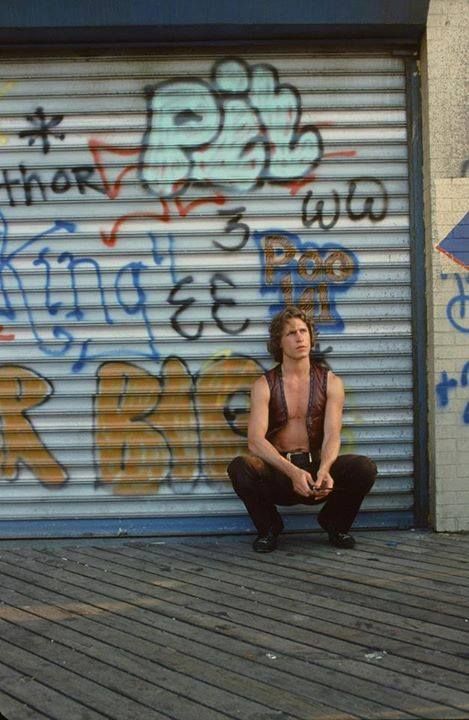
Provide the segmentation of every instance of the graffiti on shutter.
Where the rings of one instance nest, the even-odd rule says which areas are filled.
[[[74,75],[74,62],[69,64],[70,98],[56,65],[42,95],[28,97],[19,78],[4,87],[2,103],[12,116],[0,126],[0,351],[1,477],[14,484],[21,475],[54,493],[65,492],[86,463],[92,468],[94,490],[123,496],[156,494],[162,487],[195,492],[225,478],[225,466],[232,456],[245,450],[250,384],[270,363],[264,351],[268,319],[288,302],[300,305],[314,318],[321,334],[318,351],[348,328],[343,302],[362,275],[360,253],[351,247],[346,231],[362,228],[367,233],[385,224],[389,210],[389,179],[364,168],[358,147],[327,141],[336,122],[327,120],[327,107],[315,108],[303,98],[307,78],[284,77],[281,64],[230,57],[207,62],[199,73],[163,76],[155,59],[156,81],[137,79],[142,66],[137,63],[131,98],[119,113],[119,91],[111,99],[99,96],[99,78]]]

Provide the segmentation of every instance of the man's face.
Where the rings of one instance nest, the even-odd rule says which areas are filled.
[[[298,318],[294,318],[287,321],[283,329],[281,340],[281,345],[284,357],[288,357],[297,360],[308,357],[311,350],[311,341],[308,329],[304,321]]]

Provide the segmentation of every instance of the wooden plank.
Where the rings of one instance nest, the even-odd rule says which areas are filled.
[[[102,720],[111,716],[103,715],[84,705],[80,700],[76,701],[59,691],[36,679],[36,667],[27,662],[23,663],[23,657],[15,652],[9,653],[6,647],[6,653],[2,653],[0,665],[0,671],[2,678],[2,693],[9,695],[19,703],[25,703],[35,720],[42,715],[53,720]],[[18,716],[18,720],[23,720],[28,717],[26,713]]]
[[[331,693],[330,688],[323,689],[309,682],[309,696],[307,702],[307,718],[311,718],[311,712],[315,709],[315,717],[320,718],[341,718],[343,714],[335,709],[331,710],[330,705],[325,711],[325,707],[320,707],[318,701],[318,695],[321,696],[321,690],[325,698],[331,699]],[[381,711],[378,717],[382,717],[381,713],[385,712],[384,717],[414,717],[403,713],[396,713],[391,710],[385,711],[382,705],[365,702],[360,702],[353,698],[346,698],[343,704],[347,706],[347,718],[354,718],[353,712],[354,704],[358,706],[357,710],[363,712],[359,717],[367,716],[372,712]],[[305,668],[303,663],[299,675],[295,680],[295,688],[297,692],[301,692],[297,689],[299,685],[303,693],[308,684],[301,680],[305,673]],[[289,663],[287,669],[288,674],[286,678],[286,684],[291,686],[292,677],[291,672],[291,664]],[[65,603],[67,618],[66,617],[67,628],[70,628],[70,611],[69,609],[70,603]],[[105,605],[106,611],[106,617],[109,615],[110,609],[109,601],[106,597]],[[150,630],[148,626],[143,628],[144,637],[148,637]],[[216,674],[219,683],[223,678],[217,667]],[[185,628],[185,635],[193,636],[192,626],[190,626],[189,634]],[[113,631],[115,634],[115,620],[116,616],[113,614],[112,625]],[[93,638],[97,637],[98,629],[94,625],[93,632]],[[273,671],[269,668],[265,681],[269,681],[269,677]],[[58,616],[55,608],[51,611],[55,619]],[[24,582],[24,586],[25,592],[28,591],[28,583]],[[48,590],[47,597],[52,600],[52,593]],[[65,638],[61,629],[59,637],[63,640]],[[252,653],[255,649],[251,644],[248,649]],[[263,653],[263,661],[266,662],[266,658],[269,654]],[[35,586],[34,589],[29,591],[35,595],[37,594]],[[86,652],[87,648],[79,645],[80,649]],[[197,665],[200,669],[200,658],[197,658]],[[160,615],[161,606],[158,606],[158,618]],[[186,611],[186,618],[191,615],[190,611]],[[93,651],[96,651],[96,644],[93,642]],[[213,654],[213,650],[210,646],[210,658]],[[243,677],[243,687],[246,687],[246,681]],[[272,688],[269,687],[270,696],[272,699]],[[140,639],[138,648],[142,648],[142,643]],[[121,659],[122,649],[119,654],[118,662]],[[34,605],[34,612],[37,613],[38,609]],[[42,608],[41,614],[48,612]],[[187,639],[185,639],[186,650],[187,652]],[[207,648],[205,647],[204,652],[207,656]],[[278,674],[274,680],[278,682]],[[183,668],[178,664],[181,672]],[[256,676],[258,673],[258,668],[256,667]],[[152,640],[155,636],[152,632]],[[296,715],[296,717],[302,717],[302,715]],[[150,651],[153,652],[153,645]],[[170,618],[173,622],[175,618]],[[336,698],[332,698],[333,703]],[[130,606],[132,611],[135,609]],[[172,607],[169,611],[173,612]],[[159,649],[159,657],[161,651]]]
[[[211,553],[211,549],[204,546],[193,548],[184,543],[177,546],[177,550],[194,556],[194,565],[207,564],[206,560],[208,556],[213,564],[218,557],[215,574],[220,567],[228,568],[234,577],[255,580],[259,573],[268,582],[272,582],[274,572],[282,588],[285,587],[314,594],[314,602],[334,601],[339,597],[344,609],[350,608],[350,612],[356,612],[362,617],[364,607],[371,611],[388,613],[395,616],[399,607],[403,609],[406,618],[413,618],[455,629],[459,631],[461,627],[461,610],[456,617],[445,612],[445,607],[437,604],[431,610],[421,605],[409,605],[406,601],[406,594],[400,593],[390,599],[387,592],[374,589],[372,593],[354,577],[354,581],[342,581],[330,576],[321,575],[321,584],[309,576],[305,578],[305,561],[298,559],[290,560],[291,556],[288,552],[288,564],[282,555],[272,566],[267,559],[261,559],[249,552],[242,552],[238,559],[238,552],[231,552],[228,559],[221,554]],[[175,546],[169,545],[166,553],[170,554]]]
[[[203,564],[208,553],[212,562],[216,562],[218,557],[218,562],[216,566],[210,569],[214,575],[225,570],[227,561],[230,565],[229,573],[234,573],[241,579],[245,576],[245,572],[249,570],[244,559],[235,566],[232,554],[227,558],[219,554],[212,553],[212,548],[207,550],[204,546],[190,546],[186,544],[182,545],[170,545],[164,552],[165,556],[185,558],[195,564],[204,565],[204,568],[207,572],[207,563]],[[275,560],[272,572],[275,572],[276,576],[288,580],[289,588],[291,582],[296,583],[299,589],[318,592],[317,582],[312,581],[304,577],[304,562],[303,565],[303,570],[295,574],[292,570],[292,564],[288,563],[288,567],[281,561]],[[441,608],[436,612],[430,615],[428,621],[439,627],[432,627],[428,632],[433,635],[437,633],[442,624],[442,611],[443,613],[445,627],[449,629],[454,628],[455,632],[454,637],[459,638],[461,632],[469,632],[469,626],[461,625],[461,616],[465,614],[461,612],[458,618],[450,615],[445,615]],[[251,555],[252,561],[256,563],[256,567],[249,576],[255,578],[259,567],[265,567],[265,563],[270,561],[262,559],[260,562],[256,556]],[[406,606],[405,615],[401,614],[404,619],[399,621],[401,626],[408,626],[410,630],[414,628],[408,614],[408,609]],[[393,616],[396,616],[396,604],[391,602],[388,606]],[[418,608],[415,617],[422,621],[422,615]],[[268,582],[272,579],[267,573],[263,573],[264,579]],[[362,610],[362,600],[361,598],[357,611],[361,614]],[[161,554],[163,552],[156,547],[156,552]],[[375,574],[379,572],[381,568],[377,567]],[[134,544],[129,544],[129,548],[135,547]],[[371,558],[365,557],[367,563]],[[350,564],[347,558],[347,568]],[[448,637],[447,632],[443,636]],[[275,558],[280,557],[276,554]],[[361,576],[361,567],[359,575]],[[86,549],[82,550],[86,553]],[[387,619],[383,616],[383,620]],[[155,552],[151,550],[148,552]]]
[[[26,631],[24,622],[11,624],[10,633],[19,628],[26,651],[29,631],[38,634],[45,654],[49,641],[62,642],[64,654],[77,649],[87,657],[89,669],[106,662],[104,654],[112,646],[114,653],[144,669],[152,663],[154,648],[166,650],[165,663],[173,660],[178,676],[195,671],[198,663],[223,692],[225,683],[247,682],[248,692],[255,692],[257,682],[266,692],[280,693],[285,682],[286,698],[281,717],[326,717],[315,714],[339,706],[363,718],[466,717],[469,697],[459,689],[467,685],[468,665],[464,660],[465,648],[457,658],[456,622],[462,618],[459,600],[437,618],[437,603],[421,595],[418,573],[431,582],[432,564],[439,565],[441,587],[451,587],[446,574],[453,575],[458,586],[462,573],[448,573],[442,563],[421,563],[407,551],[386,547],[383,554],[393,558],[392,569],[370,566],[369,559],[382,553],[379,543],[370,549],[361,544],[349,563],[350,553],[337,553],[322,541],[313,546],[296,535],[288,538],[288,549],[260,559],[250,551],[250,538],[227,542],[187,539],[152,545],[148,543],[104,544],[99,548],[88,546],[72,550],[49,546],[46,552],[23,548],[4,555],[4,580],[12,587],[7,596],[12,608],[21,603],[32,605],[24,614],[34,618]],[[325,704],[307,716],[308,698],[318,699],[318,689]],[[379,654],[380,646],[373,644],[377,635],[394,647],[387,655]],[[323,587],[324,568],[333,555],[334,566]],[[371,617],[366,602],[376,602],[377,591],[382,605],[374,608],[376,615]],[[289,689],[302,679],[298,697]],[[417,578],[406,593],[406,576]],[[363,653],[367,648],[374,657],[365,663]],[[316,617],[326,602],[328,616]],[[407,621],[409,609],[416,614],[415,623]],[[382,582],[381,589],[373,587],[373,575]],[[7,634],[3,641],[15,644],[15,636]],[[44,617],[33,615],[38,602]],[[251,681],[252,670],[264,673]],[[262,717],[269,717],[269,707],[264,705]],[[311,629],[311,607],[315,609],[314,625]],[[425,646],[432,641],[445,650]],[[422,600],[427,618],[422,621]],[[402,607],[394,601],[403,597]]]
[[[388,573],[382,568],[378,574],[377,569],[364,568],[365,572],[349,564],[349,557],[356,551],[334,551],[328,547],[321,552],[314,548],[314,553],[301,551],[293,547],[283,546],[273,555],[263,556],[261,561],[251,550],[246,542],[243,549],[237,546],[236,555],[245,563],[262,562],[264,566],[282,568],[286,571],[297,570],[303,572],[307,569],[313,577],[314,573],[321,577],[321,583],[330,583],[331,587],[351,587],[366,596],[372,593],[382,598],[391,600],[396,604],[430,609],[439,613],[443,603],[446,613],[458,616],[467,609],[466,597],[456,598],[448,592],[438,592],[438,588],[421,588],[418,582],[412,584],[408,583],[404,566],[402,574]],[[224,546],[218,541],[214,541],[210,546],[197,544],[192,546],[200,553],[226,555],[229,561],[236,562],[235,553]]]
[[[368,547],[366,549],[363,545],[347,555],[350,567],[363,566],[364,562],[375,561],[385,561],[385,570],[389,572],[396,572],[404,566],[412,580],[419,579],[429,580],[432,584],[440,582],[451,592],[455,590],[459,594],[468,596],[469,592],[469,581],[468,568],[463,566],[459,569],[451,568],[446,564],[444,566],[426,561],[420,557],[416,560],[401,550],[384,547],[379,552]],[[289,542],[289,547],[294,549],[300,546],[298,541]]]
[[[220,720],[228,718],[244,718],[256,712],[265,711],[265,707],[259,704],[245,701],[229,692],[221,692],[210,684],[198,683],[195,678],[186,676],[183,666],[175,679],[173,673],[160,663],[160,656],[164,653],[162,648],[151,648],[151,654],[158,653],[158,657],[142,666],[138,655],[125,652],[120,646],[111,645],[103,653],[102,646],[92,635],[88,640],[83,633],[77,633],[76,645],[72,647],[74,652],[64,652],[63,648],[53,648],[60,658],[75,668],[75,672],[81,677],[81,684],[84,689],[88,681],[88,676],[99,678],[100,683],[110,683],[119,690],[122,710],[117,707],[109,707],[111,719],[147,716],[153,718],[174,717],[183,720],[198,720],[202,711],[205,719]],[[34,651],[42,659],[38,676],[43,674],[43,667],[47,664],[48,644],[39,635],[33,642]],[[131,708],[124,694],[132,691],[142,698],[142,704],[133,701]],[[98,654],[104,657],[109,666],[103,670],[103,664],[95,661]],[[164,688],[176,684],[177,693],[171,693]],[[12,637],[18,637],[17,643],[22,640],[16,627]],[[3,634],[0,640],[0,648],[4,649],[6,644]],[[197,696],[194,702],[188,700],[187,695]],[[28,641],[23,634],[23,641],[27,647]],[[156,711],[159,709],[168,715],[163,715]],[[212,706],[218,706],[220,710],[214,710]],[[61,633],[67,633],[66,629],[62,628]],[[95,660],[91,664],[89,655]],[[97,706],[100,698],[95,697]]]
[[[458,582],[454,582],[434,580],[432,576],[426,577],[418,570],[411,569],[403,562],[400,570],[385,566],[379,568],[380,572],[376,581],[396,589],[405,588],[406,594],[424,598],[435,598],[440,602],[448,602],[453,605],[458,604],[467,608],[467,600],[468,590]],[[337,551],[329,546],[325,548],[321,548],[322,552],[312,552],[313,548],[308,548],[307,560],[309,565],[339,571],[346,567],[352,574],[356,569],[356,575],[365,583],[377,577],[376,567],[370,567],[356,551]],[[304,545],[294,539],[290,542],[286,537],[281,549],[286,553],[298,553],[301,557],[305,556]],[[215,550],[218,545],[213,545]]]
[[[4,687],[0,691],[0,720],[51,720],[52,716],[39,711],[37,707],[30,704],[33,700],[31,697],[28,704],[16,699],[10,695],[6,694]],[[2,667],[6,667],[0,664],[0,674],[3,675],[2,671]],[[10,675],[13,671],[11,669],[6,673]],[[0,685],[2,685],[2,680],[0,676]],[[24,684],[24,677],[22,679]]]
[[[308,615],[312,605],[315,609],[315,628],[322,632],[323,625],[316,622],[322,618],[335,622],[337,627],[332,634],[344,639],[348,637],[346,633],[351,625],[358,628],[363,626],[363,609],[358,604],[355,609],[356,617],[350,617],[344,621],[344,617],[350,614],[350,604],[330,600],[326,608],[319,606],[313,594],[281,585],[272,590],[268,583],[271,579],[266,575],[268,582],[262,582],[263,578],[262,574],[257,573],[257,577],[249,582],[250,591],[256,588],[259,602],[265,601],[271,604],[276,597],[280,598],[275,607],[288,606],[292,613],[302,612]],[[445,631],[437,626],[425,623],[407,622],[405,618],[387,613],[381,613],[371,617],[367,613],[366,622],[366,633],[368,644],[376,634],[380,635],[381,647],[386,647],[383,643],[388,636],[408,642],[408,632],[426,632],[432,640],[437,629],[444,638]],[[171,577],[183,580],[191,572],[200,578],[201,565],[198,557],[196,567],[184,559],[184,551],[171,548]],[[219,581],[231,582],[236,588],[236,593],[239,597],[239,587],[236,583],[237,577],[242,581],[242,575],[233,577],[230,570],[224,571],[219,568],[205,568],[201,581],[205,587],[214,587],[220,590],[225,587]],[[457,689],[461,683],[461,674],[446,674],[445,682]],[[442,669],[430,668],[430,678],[435,682],[441,681]],[[183,556],[179,566],[188,568],[185,575],[178,573],[174,563],[175,555],[180,559],[182,552]],[[407,663],[400,657],[398,664],[404,671]],[[463,661],[458,664],[468,672],[469,665]],[[441,653],[441,644],[437,641],[434,649]],[[460,641],[460,634],[456,631],[453,636]],[[347,629],[341,628],[341,623],[347,625]]]
[[[464,643],[464,632],[462,635],[460,628],[454,630],[445,628],[435,624],[430,625],[426,623],[411,621],[399,617],[397,620],[399,626],[396,629],[396,637],[399,637],[399,632],[403,626],[404,630],[425,633],[429,636],[430,646],[436,649],[439,645],[438,640],[435,640],[435,636],[458,643]],[[194,562],[195,560],[200,568],[204,564],[200,562],[200,556],[197,549],[185,547],[183,549],[176,547],[162,551],[157,549],[156,553],[161,555],[167,558],[169,553],[172,561],[179,557],[180,562],[184,562],[184,553],[194,556]],[[134,559],[154,558],[155,554],[154,549],[148,552],[141,548],[135,549],[130,545],[125,550],[121,548],[118,552],[113,551],[111,561],[118,555],[123,557],[130,556]],[[227,562],[231,562],[222,557],[219,561],[219,565],[214,572],[218,575],[212,584],[213,588],[220,587],[219,581],[224,578],[229,582],[231,581],[231,586],[237,587],[230,573],[224,571]],[[208,586],[206,577],[201,582],[199,573],[193,571],[183,575],[180,579],[185,582],[189,582],[198,586],[202,584],[206,589]],[[275,598],[280,593],[284,597],[288,597],[289,607],[294,607],[290,603],[295,602],[299,597],[294,593],[289,593],[281,585],[271,593],[271,598]],[[108,551],[99,549],[91,551],[85,549],[81,552],[87,556],[92,557],[94,562],[99,555],[105,561],[107,557],[111,557]],[[322,607],[319,603],[315,604],[315,621],[319,618],[318,613],[328,613],[330,605],[326,608]],[[163,572],[160,568],[157,572],[165,577],[180,577],[175,575],[175,569],[173,566],[170,571]],[[246,571],[246,565],[243,563],[243,572],[238,575],[241,581]],[[368,626],[368,630],[371,634],[374,629],[373,623],[370,621]],[[133,564],[131,560],[126,566],[132,574]],[[269,581],[272,582],[268,575],[265,576],[267,590],[269,590]],[[303,599],[307,601],[314,598],[306,592]],[[349,608],[348,605],[341,607],[341,611],[349,613]],[[250,587],[258,587],[256,575],[252,580],[256,583]],[[355,609],[362,620],[362,614],[359,608]],[[138,569],[142,578],[143,566]],[[314,583],[308,583],[312,588],[314,593]],[[229,593],[231,589],[229,585],[226,588]],[[265,561],[256,561],[263,565]],[[282,608],[282,601],[277,606]],[[469,643],[469,632],[466,639]],[[391,618],[386,618],[388,623]],[[120,560],[121,566],[124,560]],[[190,560],[186,560],[190,565]],[[127,577],[130,574],[126,572]],[[124,572],[121,568],[120,572]]]
[[[179,650],[173,648],[170,652],[161,633],[151,632],[151,639],[142,636],[138,639],[128,631],[124,632],[114,627],[102,626],[93,619],[77,616],[71,621],[69,612],[64,612],[60,623],[60,616],[55,608],[51,613],[54,622],[34,623],[34,633],[20,626],[0,621],[1,641],[12,639],[23,647],[33,647],[35,652],[47,657],[49,644],[53,641],[57,657],[70,668],[72,663],[77,672],[94,677],[102,683],[112,683],[121,688],[126,679],[115,665],[119,664],[130,675],[139,695],[142,691],[142,684],[134,680],[144,674],[149,678],[159,671],[159,663],[169,664],[181,673],[188,673],[192,678],[195,671],[202,676],[207,684],[206,692],[222,704],[231,718],[230,697],[231,692],[243,692],[245,696],[250,695],[257,700],[256,708],[242,699],[235,699],[239,709],[248,718],[250,713],[272,710],[282,710],[284,717],[290,717],[292,712],[296,718],[310,719],[313,709],[318,718],[353,718],[351,714],[344,715],[315,702],[301,700],[289,691],[280,692],[269,685],[244,677],[239,683],[235,672],[227,672],[210,657],[211,663],[200,656],[195,663],[188,662],[188,654],[184,645],[188,640],[181,641]],[[21,617],[16,618],[18,622],[31,623],[31,619],[22,617],[28,613],[21,612]],[[96,661],[97,657],[110,664],[104,674],[101,668],[104,664]],[[224,691],[223,698],[218,690],[217,684],[221,685]],[[26,597],[18,595],[18,600],[23,603]],[[144,660],[148,660],[147,667],[143,667]],[[47,608],[41,614],[47,617]],[[123,659],[130,660],[124,666]],[[153,688],[153,696],[159,695]],[[116,659],[116,648],[120,650]],[[93,641],[91,646],[88,637]]]
[[[469,539],[463,534],[454,534],[436,533],[425,531],[410,532],[405,531],[401,533],[381,531],[367,532],[362,534],[363,542],[366,544],[374,542],[391,547],[404,547],[408,552],[421,553],[432,552],[445,563],[445,560],[466,564],[469,562]]]
[[[46,641],[37,634],[16,625],[9,634],[10,639],[2,635],[0,639],[1,658],[20,671],[35,678],[38,682],[62,693],[71,699],[82,704],[82,712],[85,716],[89,709],[93,709],[99,717],[105,717],[114,720],[128,720],[129,716],[138,717],[145,713],[149,715],[150,711],[156,720],[167,720],[168,716],[157,712],[159,705],[155,705],[157,693],[155,687],[151,687],[152,704],[145,702],[146,698],[142,697],[142,702],[128,697],[126,685],[130,686],[128,678],[123,688],[121,684],[126,679],[124,672],[120,678],[114,669],[115,680],[111,683],[120,690],[110,689],[102,682],[98,667],[89,668],[89,659],[85,659],[88,665],[82,661],[78,652],[64,652],[60,642]],[[137,682],[133,679],[133,694],[145,696],[143,682]],[[6,623],[1,621],[0,625],[7,634]],[[65,707],[62,717],[66,717]]]
[[[457,578],[461,578],[467,582],[469,574],[469,563],[449,557],[447,554],[438,554],[430,549],[421,550],[413,549],[408,546],[400,545],[392,546],[387,543],[370,540],[366,542],[361,544],[359,552],[381,559],[383,562],[389,559],[403,563],[410,563],[410,566],[420,567],[423,571],[428,570],[443,577],[447,576]]]
[[[445,698],[445,702],[449,702],[447,708],[439,704],[439,700],[434,700],[434,704],[431,704],[430,698],[436,694],[440,694],[444,692],[444,688],[439,688],[435,689],[431,683],[419,682],[413,677],[411,684],[403,675],[400,679],[400,687],[404,687],[407,681],[408,704],[416,699],[411,697],[416,693],[416,684],[419,688],[419,713],[423,708],[429,717],[446,717],[449,709],[457,718],[458,712],[454,706],[459,702],[465,703],[469,696],[460,697],[453,691],[450,693],[451,697]],[[279,618],[272,614],[272,609],[262,605],[263,617],[261,622],[265,620],[266,614],[271,621],[277,619],[276,628],[277,633],[280,627],[282,635],[294,632],[299,636],[303,637],[307,631],[307,626],[299,628],[291,626],[285,628],[283,623],[279,622]],[[403,699],[400,696],[400,690],[389,689],[386,685],[387,679],[382,677],[382,683],[378,688],[383,698],[383,695],[390,695],[395,702]],[[357,673],[360,667],[363,675],[369,674],[369,664],[362,662],[358,662],[353,665],[355,675],[352,680],[355,686],[359,678]],[[199,587],[199,595],[196,595],[195,605],[191,603],[191,608],[196,608],[200,602],[199,597],[207,597],[207,592]],[[131,584],[144,591],[144,584],[134,578]],[[245,610],[245,603],[235,599],[232,602],[232,607],[241,606]],[[376,677],[380,675],[380,669],[375,667],[374,670],[374,682],[377,682]],[[223,603],[228,604],[230,603],[223,592]],[[88,562],[85,559],[81,561],[92,564],[92,558],[87,558]],[[120,567],[119,578],[125,577]],[[108,561],[108,568],[107,579],[109,582],[109,565],[112,564]],[[246,611],[243,615],[248,617],[252,621]],[[464,717],[466,712],[460,714],[460,717]],[[79,566],[81,572],[84,565]],[[259,623],[259,616],[255,619]],[[85,570],[90,571],[89,566]],[[311,618],[305,618],[309,622]],[[423,697],[426,693],[427,699]],[[207,606],[206,601],[203,606]],[[343,683],[343,673],[341,678]],[[367,690],[371,691],[370,686]],[[68,555],[70,560],[70,551]],[[385,701],[389,702],[390,698]],[[123,580],[119,581],[123,584]]]
[[[374,553],[388,557],[404,558],[421,565],[424,569],[429,563],[443,572],[453,573],[466,577],[469,563],[469,557],[461,556],[442,546],[437,540],[422,542],[417,540],[413,543],[401,538],[387,540],[378,536],[372,536],[366,535],[361,542],[356,545],[356,551]]]

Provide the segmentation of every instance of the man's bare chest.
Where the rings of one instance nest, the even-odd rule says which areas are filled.
[[[284,391],[288,414],[288,419],[299,419],[304,420],[307,414],[309,398],[309,381],[303,382],[284,380]]]

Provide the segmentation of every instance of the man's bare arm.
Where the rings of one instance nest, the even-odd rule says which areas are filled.
[[[321,492],[330,492],[333,487],[333,480],[329,472],[340,451],[342,419],[344,400],[344,390],[342,380],[329,371],[328,379],[326,408],[324,424],[324,436],[321,451],[321,460],[317,475],[315,486],[320,488]]]
[[[281,455],[275,447],[265,438],[268,428],[268,414],[270,393],[267,381],[264,377],[260,377],[254,384],[251,391],[251,409],[248,424],[248,445],[250,452],[256,455],[288,476],[292,481],[294,490],[299,494],[306,497],[313,495],[310,486],[313,482],[310,474],[294,465]]]

